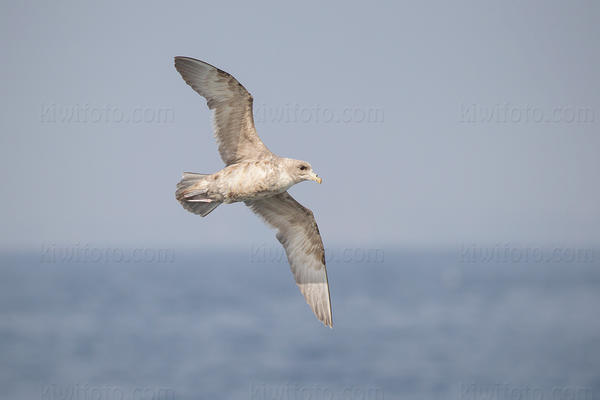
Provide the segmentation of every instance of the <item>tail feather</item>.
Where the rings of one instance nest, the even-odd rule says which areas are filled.
[[[195,214],[201,215],[202,217],[206,216],[222,203],[211,199],[207,196],[205,183],[203,185],[205,178],[210,175],[185,172],[179,183],[177,184],[176,197],[185,209]]]

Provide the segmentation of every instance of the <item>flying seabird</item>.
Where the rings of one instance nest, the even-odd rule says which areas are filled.
[[[214,133],[221,157],[226,165],[222,170],[212,174],[185,173],[177,186],[176,198],[186,210],[204,217],[223,203],[243,202],[269,225],[277,230],[276,236],[283,246],[296,282],[301,292],[318,319],[327,326],[332,327],[332,314],[323,243],[312,211],[299,203],[286,191],[292,186],[300,182],[309,180],[321,183],[322,179],[315,173],[308,162],[277,156],[266,147],[257,134],[253,118],[253,97],[233,76],[205,62],[187,57],[175,57],[175,67],[187,84],[206,99],[209,109],[214,110]]]

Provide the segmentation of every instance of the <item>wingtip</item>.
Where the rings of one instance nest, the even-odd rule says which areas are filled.
[[[189,57],[183,56],[175,56],[173,59],[174,65],[177,67],[179,65],[185,64],[187,62],[194,61],[198,61],[194,59]]]
[[[333,329],[333,319],[331,314],[324,318],[319,318],[319,319],[325,326],[331,328],[329,329]]]
[[[180,56],[175,56],[173,59],[173,64],[175,68],[179,71],[179,67],[180,61],[184,58]]]

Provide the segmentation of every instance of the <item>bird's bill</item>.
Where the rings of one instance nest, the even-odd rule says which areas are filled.
[[[312,180],[320,184],[322,183],[322,178],[321,178],[317,175],[313,173],[311,177],[311,181]]]

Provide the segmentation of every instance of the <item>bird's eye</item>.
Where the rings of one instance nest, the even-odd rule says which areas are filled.
[[[307,169],[308,168],[304,165],[302,165],[298,168],[303,171]]]

